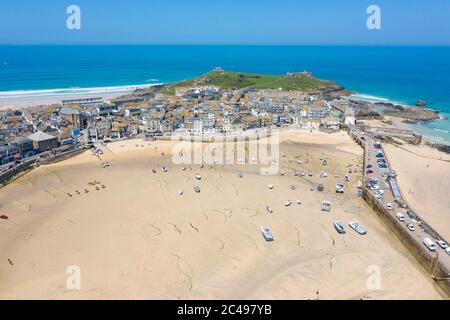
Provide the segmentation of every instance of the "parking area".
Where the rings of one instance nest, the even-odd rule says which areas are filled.
[[[425,248],[428,248],[428,254],[432,256],[437,256],[439,261],[449,269],[450,265],[450,249],[447,248],[447,242],[443,238],[436,236],[437,234],[428,224],[421,219],[419,214],[410,208],[404,200],[396,179],[396,172],[390,167],[389,162],[384,153],[382,144],[370,133],[360,131],[356,128],[352,128],[351,134],[365,147],[364,176],[364,182],[368,191],[380,204],[383,207],[398,221],[399,225]],[[424,242],[426,238],[430,239],[434,245],[434,251],[430,250],[429,246],[425,246]]]

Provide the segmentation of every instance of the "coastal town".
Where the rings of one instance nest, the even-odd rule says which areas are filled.
[[[115,181],[128,179],[131,161],[140,168],[143,155],[134,154],[128,148],[138,147],[152,154],[141,174],[150,174],[155,180],[153,194],[196,202],[210,191],[205,186],[226,177],[226,181],[237,179],[250,182],[254,186],[265,178],[253,177],[252,171],[246,171],[239,165],[230,167],[236,174],[228,172],[228,168],[221,168],[216,179],[207,179],[217,174],[214,168],[194,175],[194,194],[188,194],[187,189],[193,187],[182,183],[178,180],[194,168],[182,166],[181,173],[175,173],[177,166],[168,165],[169,144],[172,137],[205,138],[225,136],[245,136],[249,133],[269,129],[284,134],[280,164],[281,170],[264,189],[272,194],[281,193],[264,207],[270,216],[277,217],[276,212],[295,207],[320,208],[321,212],[345,215],[349,221],[335,219],[332,224],[340,236],[346,233],[347,224],[357,235],[366,237],[376,233],[376,241],[382,241],[376,230],[379,222],[360,214],[370,210],[359,203],[362,198],[389,227],[392,232],[443,289],[448,290],[447,274],[450,264],[450,251],[441,232],[408,205],[397,183],[397,173],[387,160],[385,145],[421,145],[423,136],[410,130],[392,126],[393,117],[404,123],[436,118],[436,113],[431,110],[365,102],[353,99],[345,89],[333,84],[314,79],[310,72],[288,73],[280,77],[269,77],[262,86],[259,82],[265,76],[229,73],[217,68],[205,76],[189,81],[140,89],[125,96],[110,98],[94,97],[62,100],[58,103],[15,110],[11,108],[1,112],[0,177],[4,185],[34,166],[74,158],[89,149],[82,161],[101,161],[101,169],[96,166],[86,170],[96,177],[81,185],[79,172],[69,179],[62,178],[63,174],[49,170],[57,179],[58,189],[52,192],[42,189],[56,199],[76,199],[93,192],[106,194],[115,185],[107,183],[111,170],[109,160],[113,159],[118,164],[128,149],[129,157],[122,160],[128,164],[117,171]],[[221,213],[221,208],[213,201],[227,201],[221,190],[230,198],[251,192],[252,188],[238,188],[234,182],[229,182],[231,189],[227,192],[221,181],[218,185],[210,185],[210,189],[217,191],[201,201],[201,207],[212,200],[216,209],[208,209]],[[176,206],[169,206],[155,215],[167,214],[174,219],[194,219],[196,205],[183,206],[192,214],[180,216]],[[268,242],[276,241],[281,235],[279,222],[271,221],[275,226],[273,235],[267,226],[260,227],[263,238]],[[260,211],[252,208],[225,209],[225,224],[234,210],[256,211],[251,217],[260,216]],[[141,190],[133,186],[115,192],[132,197]],[[296,216],[291,219],[315,228],[314,219]],[[302,197],[294,201],[287,199],[281,207],[275,204],[288,193]],[[181,185],[168,196],[167,181]],[[189,221],[189,228],[198,233],[201,222]],[[182,234],[179,224],[168,222],[178,234]],[[321,148],[308,144],[309,140],[319,139]],[[335,146],[344,145],[352,152],[344,152]],[[323,223],[331,224],[324,215],[321,228],[327,230]],[[157,235],[161,234],[161,228],[151,224]],[[296,243],[300,246],[300,232],[297,228]],[[208,224],[210,211],[202,213]],[[245,225],[249,222],[241,215],[239,222]],[[352,240],[352,246],[358,247],[362,242]],[[258,250],[260,245],[246,235]],[[220,243],[220,251],[224,246],[223,240],[214,237]],[[334,247],[336,239],[327,231]],[[255,195],[238,200],[245,203]],[[296,139],[303,144],[290,145]],[[20,200],[27,204],[36,200]],[[141,188],[150,188],[145,181]],[[207,170],[202,164],[197,170]],[[289,188],[282,192],[286,182]],[[155,202],[149,208],[161,205]],[[355,218],[349,219],[349,210]],[[102,204],[99,212],[105,212]],[[91,199],[93,207],[98,205]],[[12,267],[13,260],[7,260]]]

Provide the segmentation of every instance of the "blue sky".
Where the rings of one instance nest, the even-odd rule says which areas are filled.
[[[307,0],[163,0],[39,0],[23,0],[19,1],[0,1],[0,44],[329,44],[450,45],[450,0],[425,1],[421,0]],[[80,6],[82,13],[82,30],[67,30],[66,25],[66,8],[72,4]],[[380,5],[382,16],[382,29],[369,31],[366,26],[366,9],[371,4]]]

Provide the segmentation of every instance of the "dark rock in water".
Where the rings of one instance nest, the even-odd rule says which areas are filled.
[[[438,150],[447,154],[450,154],[450,145],[434,143],[426,143],[429,145],[433,148]]]
[[[427,106],[427,102],[420,100],[416,102],[416,106],[421,107],[425,106],[426,104]]]

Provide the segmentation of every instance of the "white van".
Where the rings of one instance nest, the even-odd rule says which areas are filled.
[[[424,238],[423,243],[430,251],[434,252],[436,250],[436,246],[434,242],[428,238]]]
[[[404,222],[405,220],[405,219],[404,215],[400,212],[399,212],[395,214],[397,215],[396,216],[399,221]]]

